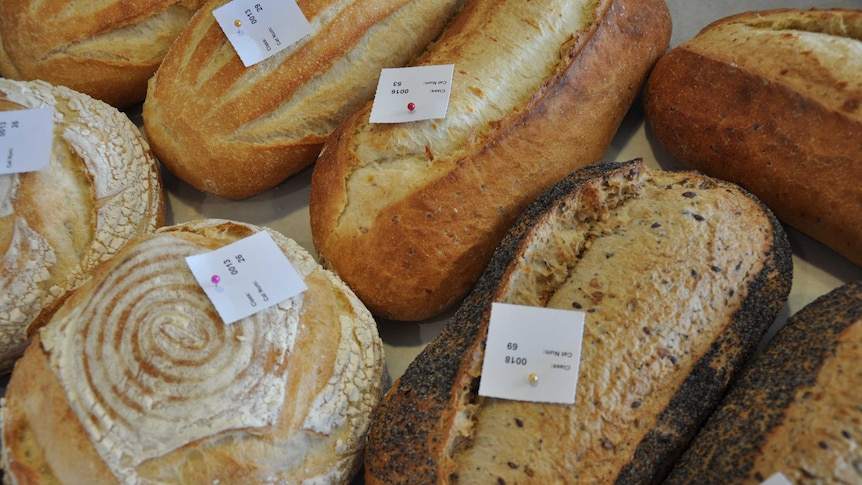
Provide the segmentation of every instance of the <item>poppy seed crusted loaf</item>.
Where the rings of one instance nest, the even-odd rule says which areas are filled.
[[[603,164],[579,170],[537,199],[504,238],[482,278],[441,334],[427,346],[385,396],[371,426],[366,457],[366,483],[543,483],[582,482],[650,483],[660,480],[722,396],[777,315],[789,292],[792,262],[787,238],[774,216],[754,198],[736,186],[694,173],[653,171],[638,161],[621,164]],[[585,311],[586,320],[575,405],[541,404],[477,396],[491,302]]]

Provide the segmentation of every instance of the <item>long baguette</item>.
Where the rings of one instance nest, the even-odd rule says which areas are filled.
[[[780,224],[764,205],[737,186],[695,173],[650,171],[640,162],[601,164],[579,170],[537,199],[507,234],[479,282],[441,334],[427,346],[394,385],[373,417],[366,453],[366,484],[480,483],[654,483],[661,479],[713,408],[782,308],[790,289],[792,269],[790,246]],[[575,404],[541,404],[478,396],[491,302],[584,311],[586,320]]]
[[[246,68],[211,13],[228,0],[216,0],[205,5],[176,40],[150,83],[143,109],[144,128],[157,157],[175,175],[204,192],[232,199],[249,198],[273,187],[313,163],[329,133],[353,111],[372,98],[381,67],[399,67],[414,57],[439,35],[463,0],[300,0],[298,4],[314,32],[269,58]]]
[[[468,2],[444,33],[415,64],[420,65],[451,64],[456,65],[446,119],[391,125],[369,123],[370,103],[353,115],[328,139],[312,173],[310,211],[312,234],[320,260],[343,278],[377,316],[399,320],[420,320],[440,313],[463,297],[475,282],[506,229],[533,198],[577,168],[600,160],[656,59],[667,49],[672,24],[664,0],[548,0],[540,1]]]

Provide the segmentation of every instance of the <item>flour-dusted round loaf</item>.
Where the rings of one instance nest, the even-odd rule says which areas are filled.
[[[21,80],[41,80],[73,89],[122,109],[143,101],[148,79],[152,76],[173,41],[204,0],[92,0],[73,2],[22,0],[0,0],[0,74],[7,78]]]
[[[672,25],[664,0],[545,0],[541,1],[468,1],[444,33],[414,64],[419,65],[455,64],[446,118],[409,123],[383,124],[369,123],[371,104],[364,106],[334,132],[323,149],[312,174],[309,207],[313,241],[323,264],[338,273],[377,316],[395,320],[423,320],[441,313],[463,297],[478,278],[503,234],[531,200],[575,169],[601,160],[654,62],[667,49]]]
[[[645,115],[656,138],[670,153],[686,165],[709,175],[740,184],[765,202],[783,222],[830,247],[851,262],[862,266],[862,139],[862,10],[835,9],[823,10],[780,9],[748,12],[715,21],[689,40],[670,51],[656,65],[645,88]]]
[[[756,199],[737,186],[693,172],[650,171],[640,162],[601,164],[579,170],[539,197],[506,234],[479,282],[447,326],[416,358],[387,394],[372,421],[366,457],[366,484],[578,483],[658,484],[740,371],[783,306],[791,287],[792,263],[788,240],[776,218]],[[585,322],[575,404],[546,404],[478,396],[492,302],[585,312]],[[542,376],[555,370],[524,367],[520,379],[526,383],[530,371]],[[536,331],[529,320],[522,321],[524,335]]]
[[[214,0],[203,7],[173,45],[150,84],[143,110],[144,129],[157,157],[175,175],[202,191],[230,199],[243,199],[270,189],[314,162],[326,137],[352,112],[374,96],[381,68],[401,67],[433,41],[458,8],[463,0],[299,0],[297,4],[311,25],[312,33],[269,58],[246,68],[211,13],[228,0]]]
[[[163,224],[165,213],[163,190],[157,163],[137,128],[128,117],[109,105],[78,92],[39,81],[15,81],[0,78],[0,111],[54,107],[53,141],[49,166],[42,170],[16,174],[0,175],[0,247],[3,269],[0,273],[0,369],[8,372],[26,344],[25,327],[47,318],[55,302],[86,279],[95,266],[109,258],[133,237],[152,231]]]
[[[779,472],[792,483],[862,483],[862,365],[862,280],[840,286],[818,298],[790,317],[735,385],[686,451],[668,478],[667,484],[759,484]]]
[[[40,331],[12,373],[2,406],[3,462],[12,483],[125,484],[145,483],[180,484],[348,483],[359,468],[371,411],[380,399],[384,378],[383,350],[374,319],[352,292],[295,242],[274,231],[233,221],[201,220],[163,228],[128,245],[71,296]],[[265,229],[306,283],[307,291],[226,326],[190,270],[185,257],[211,251],[254,234]]]

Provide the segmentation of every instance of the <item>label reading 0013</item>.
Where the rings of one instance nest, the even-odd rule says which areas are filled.
[[[54,120],[54,107],[5,111],[0,112],[0,174],[20,173],[37,171],[45,168],[49,165],[53,142]]]
[[[274,55],[312,33],[312,27],[294,0],[234,0],[212,11],[218,24],[228,39],[245,66],[249,67]]]
[[[308,289],[303,280],[268,232],[260,231],[246,238],[210,252],[187,257],[186,260],[198,283],[210,299],[223,321],[229,324],[263,310],[299,294]]]

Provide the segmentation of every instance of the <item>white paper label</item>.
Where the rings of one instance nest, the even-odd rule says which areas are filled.
[[[0,173],[4,174],[30,172],[46,168],[49,164],[53,140],[53,121],[54,111],[52,107],[44,108],[8,111],[0,111]]]
[[[373,103],[369,122],[374,123],[398,123],[423,120],[445,118],[448,107],[454,70],[454,65],[421,66],[382,69]]]
[[[186,257],[186,261],[199,284],[212,302],[223,321],[229,324],[268,308],[305,291],[307,286],[285,255],[272,239],[269,233],[261,231],[253,235],[208,253]]]
[[[478,394],[483,396],[522,401],[574,404],[575,399],[584,324],[584,313],[550,308],[522,306],[493,302]]]
[[[792,485],[790,481],[780,472],[777,472],[771,476],[761,484],[764,485]]]
[[[215,18],[245,66],[248,67],[270,57],[308,35],[312,32],[312,27],[294,0],[234,0],[213,11]]]

